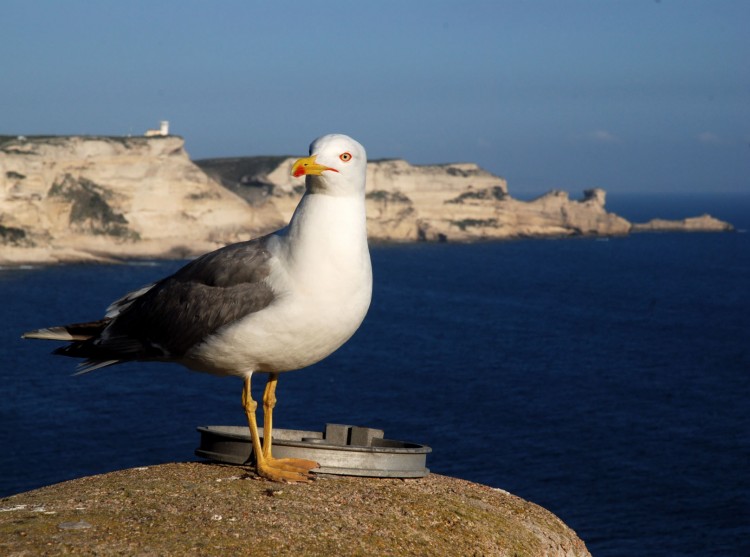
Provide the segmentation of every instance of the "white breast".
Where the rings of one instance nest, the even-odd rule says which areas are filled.
[[[323,359],[337,349],[353,335],[365,317],[371,299],[372,275],[364,221],[364,202],[353,198],[312,195],[303,199],[290,225],[269,243],[268,248],[274,256],[268,280],[277,296],[271,305],[224,328],[191,351],[183,363],[194,369],[218,374],[241,375],[257,371],[281,372],[303,368]]]

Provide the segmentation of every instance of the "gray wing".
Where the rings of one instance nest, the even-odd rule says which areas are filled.
[[[189,263],[172,275],[149,287],[145,287],[120,299],[110,307],[110,312],[117,313],[97,337],[61,348],[59,353],[71,356],[84,357],[92,361],[148,359],[175,360],[222,327],[268,306],[274,300],[274,292],[265,280],[269,274],[271,254],[266,247],[268,237],[231,245],[204,255]]]

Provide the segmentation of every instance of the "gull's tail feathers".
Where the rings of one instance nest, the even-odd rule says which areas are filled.
[[[59,348],[52,352],[56,354],[77,357],[86,357],[87,359],[79,364],[74,375],[80,375],[108,366],[118,363],[122,360],[108,358],[97,349],[95,340],[103,331],[112,320],[106,318],[98,321],[43,328],[23,333],[22,338],[62,341],[73,343]],[[97,355],[104,356],[97,359]]]
[[[44,328],[26,332],[22,334],[22,338],[63,341],[84,341],[96,336],[103,330],[110,321],[109,319],[104,319],[99,321]]]

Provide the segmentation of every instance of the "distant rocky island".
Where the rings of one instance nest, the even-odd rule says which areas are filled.
[[[281,227],[288,221],[304,189],[303,179],[290,176],[294,157],[243,157],[192,161],[185,150],[183,137],[158,135],[150,137],[51,136],[0,136],[0,265],[41,264],[88,261],[113,261],[135,258],[179,258],[193,256],[231,242],[245,240]],[[399,159],[372,161],[368,164],[367,191],[368,231],[372,241],[458,241],[585,236],[611,236],[648,231],[731,231],[733,226],[707,215],[675,221],[656,220],[634,224],[605,209],[605,190],[586,189],[581,200],[572,200],[565,191],[553,191],[531,201],[516,200],[509,194],[506,180],[470,163],[415,165]]]

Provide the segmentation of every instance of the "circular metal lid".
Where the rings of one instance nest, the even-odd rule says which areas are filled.
[[[430,471],[425,467],[427,454],[431,452],[431,447],[414,443],[385,439],[383,430],[340,424],[326,424],[325,432],[273,429],[273,454],[279,458],[301,458],[318,462],[321,466],[313,470],[316,474],[325,474],[401,478],[413,478],[426,476]],[[201,435],[200,446],[194,451],[197,456],[219,462],[234,464],[248,464],[252,459],[252,444],[248,428],[237,426],[203,426],[197,428]]]

